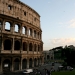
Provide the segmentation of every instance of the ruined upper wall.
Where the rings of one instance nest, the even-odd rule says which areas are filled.
[[[37,12],[27,5],[18,0],[0,0],[0,14],[6,15],[9,16],[20,19],[21,20],[25,21],[32,24],[33,25],[38,26],[36,27],[40,27],[40,16]]]

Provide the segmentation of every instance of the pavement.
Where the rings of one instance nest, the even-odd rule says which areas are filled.
[[[52,63],[48,63],[50,64],[45,64],[38,67],[33,68],[34,70],[33,69],[34,72],[29,75],[35,75],[36,69],[37,69],[42,73],[40,74],[45,75],[45,70],[43,69],[48,69],[50,71],[52,67],[54,67],[55,71],[59,70],[58,69],[58,66],[62,65],[58,63],[53,64],[55,65],[53,66],[52,65]],[[0,74],[1,75],[27,75],[29,74],[25,74],[21,71],[19,72],[9,72],[2,74]]]

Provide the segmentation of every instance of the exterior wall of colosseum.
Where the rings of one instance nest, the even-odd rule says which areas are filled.
[[[37,12],[27,5],[18,0],[0,0],[0,72],[9,71],[14,71],[23,70],[23,69],[35,67],[40,65],[43,64],[44,60],[43,53],[42,55],[43,50],[42,33],[42,31],[40,25],[40,16]]]

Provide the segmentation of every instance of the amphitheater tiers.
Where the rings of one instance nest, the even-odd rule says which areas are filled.
[[[42,31],[40,25],[40,15],[33,9],[19,0],[0,0],[0,72],[11,71],[16,71],[23,70],[23,69],[35,67],[43,64],[44,60],[43,53],[42,55],[43,50],[42,33]]]

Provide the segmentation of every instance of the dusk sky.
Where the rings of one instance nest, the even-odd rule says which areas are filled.
[[[40,21],[42,32],[42,40],[44,44],[43,45],[43,49],[45,50],[49,50],[55,47],[69,45],[74,45],[75,47],[75,0],[19,0],[22,2],[26,4],[32,8],[39,13],[40,17],[41,15],[40,19],[41,23]]]

